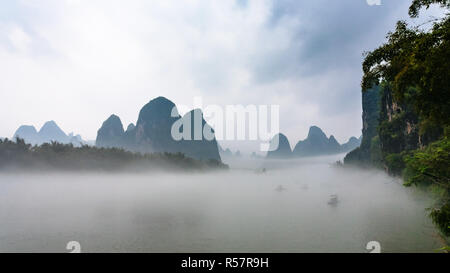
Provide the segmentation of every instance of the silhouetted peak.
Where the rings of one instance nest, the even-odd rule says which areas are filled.
[[[129,131],[127,132],[134,130],[135,129],[135,125],[132,123],[131,123],[127,126],[127,130],[125,131]]]
[[[55,121],[51,120],[44,123],[39,132],[39,135],[44,142],[57,141],[63,143],[67,142],[68,141],[67,136],[61,128],[57,125]]]
[[[319,127],[315,126],[311,126],[309,130],[308,137],[306,138],[327,138],[325,134]]]
[[[178,118],[179,116],[178,112],[174,103],[166,98],[161,96],[152,100],[144,106],[140,111],[136,127],[137,126],[144,122],[150,122],[160,120],[166,120],[169,118]]]
[[[338,142],[332,134],[329,138],[329,142],[335,144],[333,143],[340,144]]]
[[[97,132],[96,145],[100,147],[116,147],[118,139],[124,134],[123,124],[118,116],[113,114],[108,119],[104,121],[101,127]]]
[[[203,114],[199,108],[188,112],[182,119],[179,114],[175,104],[167,98],[161,96],[151,100],[140,109],[139,115],[136,124],[129,124],[126,132],[116,128],[123,128],[119,118],[113,115],[102,125],[97,134],[96,145],[103,147],[120,147],[129,150],[144,153],[155,153],[159,152],[176,153],[183,153],[185,156],[200,159],[212,159],[220,161],[220,155],[214,135],[214,131],[211,129],[212,135],[208,135],[208,139],[201,137],[207,127],[206,122],[203,118]],[[188,125],[190,123],[191,135],[189,139],[188,128],[184,132],[183,127]],[[194,127],[191,122],[197,120],[202,126],[199,131],[196,123]],[[182,136],[172,134],[178,129]],[[190,115],[194,114],[193,117],[187,117],[188,113]]]
[[[272,158],[288,158],[292,156],[292,152],[290,144],[288,139],[284,134],[280,133],[273,137],[270,143],[270,150],[267,155],[267,157]]]
[[[57,125],[55,121],[52,120],[50,121],[45,122],[43,126],[41,128],[39,132],[40,133],[47,130],[58,130],[62,131],[58,125]]]
[[[41,129],[42,131],[42,128],[52,128],[57,127],[59,128],[55,121],[54,120],[50,120],[50,121],[45,122]]]
[[[20,126],[16,131],[16,135],[18,132],[29,133],[37,133],[37,131],[34,126],[30,125],[24,125]]]
[[[277,138],[278,136],[278,140],[281,142],[285,143],[289,143],[288,139],[284,134],[280,133],[278,134],[273,138]]]
[[[189,111],[189,113],[194,114],[195,113],[196,114],[200,114],[203,118],[203,113],[201,109],[197,108],[194,108],[196,109],[191,109],[193,110]]]
[[[113,129],[116,133],[122,133],[124,132],[123,125],[120,118],[116,115],[112,114],[107,120],[103,122],[102,127],[103,128]]]
[[[108,117],[108,119],[104,122],[119,122],[121,123],[120,117],[116,116],[118,115],[113,114],[112,115]]]

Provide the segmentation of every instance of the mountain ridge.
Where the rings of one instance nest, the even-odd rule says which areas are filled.
[[[100,147],[118,147],[135,152],[148,153],[182,153],[189,157],[197,159],[207,160],[211,159],[221,161],[218,145],[214,135],[210,141],[204,138],[198,140],[194,139],[193,131],[188,132],[188,129],[194,128],[194,121],[191,117],[201,117],[202,131],[209,130],[214,134],[214,132],[204,119],[203,114],[200,109],[194,109],[182,116],[180,116],[175,104],[165,97],[160,96],[151,100],[140,109],[136,125],[131,123],[125,132],[119,117],[112,115],[104,122],[98,131],[96,145]],[[173,126],[180,125],[178,129],[183,129],[183,126],[189,125],[183,133],[179,132],[184,138],[176,141],[172,135]],[[186,135],[187,131],[191,136]]]
[[[76,146],[80,146],[87,143],[78,135],[74,135],[73,133],[67,134],[60,128],[54,120],[49,121],[45,122],[38,132],[33,125],[22,125],[14,132],[13,139],[19,138],[23,139],[26,143],[34,145],[40,145],[44,143],[58,142],[60,143],[67,144],[71,143]]]
[[[361,138],[351,137],[349,139],[346,143],[340,144],[333,135],[327,137],[323,130],[317,126],[314,125],[309,128],[308,136],[303,140],[298,141],[293,150],[289,151],[291,147],[288,139],[284,134],[280,133],[274,136],[271,141],[271,146],[278,136],[279,142],[283,148],[278,147],[277,151],[271,151],[267,153],[266,158],[281,158],[304,157],[339,154],[340,153],[345,153],[359,147]],[[286,148],[289,147],[289,150]]]

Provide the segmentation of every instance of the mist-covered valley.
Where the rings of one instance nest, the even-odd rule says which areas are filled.
[[[142,173],[138,174],[97,172],[33,173],[1,173],[0,178],[0,252],[67,252],[66,245],[70,240],[80,242],[82,252],[368,252],[365,245],[370,241],[380,242],[382,252],[434,252],[442,246],[438,233],[427,215],[426,208],[432,204],[432,200],[415,188],[405,188],[399,180],[390,177],[383,172],[336,167],[332,164],[345,155],[285,160],[236,158],[225,161],[231,169],[204,173]],[[331,195],[337,195],[337,200],[333,203]]]

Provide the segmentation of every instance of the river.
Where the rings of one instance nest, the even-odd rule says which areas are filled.
[[[225,172],[186,174],[151,173],[138,175],[132,174],[81,173],[0,174],[0,252],[67,252],[66,245],[70,240],[80,242],[82,252],[367,252],[366,245],[370,240],[379,242],[382,252],[433,252],[442,246],[437,232],[427,215],[426,208],[433,204],[427,196],[415,189],[402,187],[401,182],[379,171],[373,171],[337,168],[330,164],[340,157],[323,157],[309,159],[269,161],[244,159],[230,163],[231,169]],[[338,203],[329,205],[330,195],[338,195]],[[254,171],[261,167],[267,167],[265,174]]]

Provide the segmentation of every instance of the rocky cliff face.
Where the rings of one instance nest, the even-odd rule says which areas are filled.
[[[386,84],[381,90],[381,95],[378,134],[380,139],[380,147],[383,154],[400,153],[403,151],[416,149],[421,146],[419,136],[418,119],[412,110],[406,105],[401,105],[394,100],[390,88]]]
[[[134,134],[135,137],[133,145],[136,150],[143,152],[166,152],[173,153],[180,152],[180,143],[172,138],[171,133],[171,129],[174,122],[181,118],[177,112],[175,104],[169,100],[163,97],[159,97],[152,100],[143,107],[140,111]],[[174,111],[174,115],[172,117],[172,111]]]
[[[396,174],[404,167],[400,166],[393,166],[394,162],[398,163],[402,153],[420,148],[438,139],[442,132],[438,130],[428,130],[427,133],[421,134],[419,128],[419,120],[410,105],[397,103],[392,95],[389,85],[384,84],[381,86],[377,86],[362,93],[363,116],[362,142],[360,147],[347,154],[344,160],[345,163],[374,166],[382,167],[391,173]]]
[[[214,131],[206,122],[203,117],[203,113],[198,109],[194,109],[183,116],[180,121],[183,124],[190,124],[189,137],[184,139],[179,142],[177,149],[181,152],[190,157],[204,160],[211,159],[220,160],[220,156],[219,151],[218,144],[214,136]],[[210,140],[206,139],[205,135],[201,136],[206,132],[210,132],[212,139]],[[200,122],[198,127],[197,122],[195,122],[197,118]],[[185,130],[184,126],[181,126],[180,129]]]
[[[104,121],[101,127],[98,131],[96,141],[96,146],[101,147],[118,147],[122,146],[122,140],[124,133],[123,125],[119,117],[115,115],[111,115],[106,121]]]
[[[287,137],[283,134],[282,135],[281,133],[274,136],[271,141],[270,144],[271,152],[270,150],[267,154],[267,158],[291,158],[293,154],[292,153],[291,147]]]
[[[360,146],[346,155],[344,162],[348,164],[371,165],[374,160],[379,160],[373,157],[378,157],[379,151],[379,140],[377,130],[380,113],[380,86],[376,86],[362,93],[362,120],[363,124],[362,133],[362,137]]]
[[[194,137],[193,129],[190,134],[191,138],[174,139],[172,132],[172,127],[176,121],[182,124],[187,124],[192,123],[192,128],[194,128],[194,119],[188,119],[198,114],[200,118],[199,124],[201,128],[200,132],[203,133],[203,129],[213,131],[205,121],[200,110],[194,110],[188,113],[183,117],[179,115],[175,104],[166,98],[159,97],[152,100],[148,103],[140,110],[138,120],[135,126],[130,124],[124,133],[119,117],[113,116],[104,123],[97,136],[97,146],[103,146],[106,142],[110,146],[121,147],[131,151],[145,153],[163,152],[172,153],[182,153],[189,157],[206,160],[211,159],[220,161],[220,157],[217,142],[214,136],[210,139],[206,139],[202,136],[197,141]],[[183,126],[179,126],[182,132],[184,130]]]

